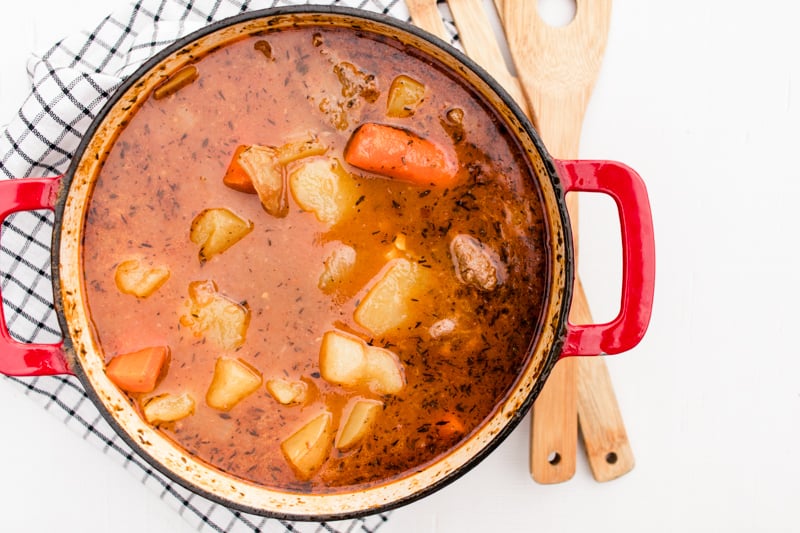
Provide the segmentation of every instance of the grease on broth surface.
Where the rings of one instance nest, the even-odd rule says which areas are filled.
[[[98,177],[85,226],[84,275],[96,335],[107,359],[152,346],[169,346],[170,364],[153,392],[130,394],[140,410],[157,398],[175,398],[181,415],[173,421],[157,402],[160,429],[190,453],[228,473],[264,485],[287,490],[329,492],[378,484],[411,472],[445,454],[478,427],[510,391],[539,329],[548,263],[539,195],[526,175],[531,172],[497,118],[479,98],[430,61],[376,38],[354,37],[351,31],[310,27],[283,31],[231,43],[196,62],[197,78],[160,98],[146,101],[117,139]],[[359,170],[344,161],[344,149],[356,128],[366,122],[400,127],[451,151],[458,163],[455,184],[446,186],[412,183]],[[286,207],[269,214],[259,196],[226,186],[222,181],[239,146],[280,147],[310,139],[326,148],[281,166]],[[363,350],[384,350],[397,360],[404,382],[399,390],[371,386],[367,369],[350,384],[331,383],[320,371],[322,337],[332,331],[357,341]],[[335,218],[321,216],[289,191],[291,177],[307,164],[320,161],[338,171],[351,188]],[[247,315],[243,339],[220,344],[202,326],[190,288],[214,287],[226,304]],[[224,209],[247,227],[235,243],[206,259],[191,231],[197,216],[211,209]],[[397,264],[414,274],[401,302],[377,322],[357,319],[359,306]],[[241,361],[245,382],[259,385],[224,409],[210,407],[207,398],[219,359]],[[114,280],[118,265],[133,261],[169,270],[169,277],[145,296],[120,292]],[[320,465],[291,465],[281,444],[303,440],[303,427],[326,439]],[[414,94],[387,110],[391,83],[401,75],[415,81]],[[497,265],[494,278],[481,271],[480,262]],[[463,257],[478,257],[477,263],[465,266]]]

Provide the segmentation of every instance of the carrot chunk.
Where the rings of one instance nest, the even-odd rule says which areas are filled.
[[[106,370],[107,375],[111,381],[124,391],[135,393],[145,393],[153,391],[169,360],[169,349],[165,346],[159,346],[145,348],[138,351],[117,355],[108,363]]]
[[[363,170],[393,178],[427,186],[452,186],[456,180],[457,169],[453,158],[447,154],[442,147],[430,140],[422,138],[407,130],[391,126],[373,123],[365,123],[355,130],[345,149],[344,158],[350,164]]]
[[[229,166],[223,178],[223,183],[230,188],[237,191],[250,194],[255,194],[256,192],[251,176],[242,164],[240,155],[251,147],[248,145],[239,145],[234,153]]]

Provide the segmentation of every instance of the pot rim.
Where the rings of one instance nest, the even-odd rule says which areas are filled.
[[[529,411],[561,353],[566,333],[569,304],[572,299],[574,272],[574,250],[564,191],[553,160],[531,122],[501,85],[486,71],[462,52],[443,40],[409,23],[388,15],[342,6],[304,5],[261,9],[245,12],[207,25],[186,35],[157,52],[125,79],[109,98],[85,132],[63,177],[55,207],[51,262],[54,300],[60,327],[64,334],[64,349],[73,371],[82,383],[87,394],[116,433],[154,468],[174,482],[216,503],[252,514],[280,519],[308,521],[327,521],[357,518],[395,509],[427,496],[460,478],[477,465],[506,439]],[[522,131],[509,131],[515,137],[528,137],[538,153],[553,190],[554,199],[560,219],[558,223],[562,239],[564,281],[561,290],[561,305],[552,325],[555,334],[531,390],[490,441],[459,466],[435,481],[407,495],[384,504],[359,510],[325,514],[296,514],[264,509],[240,503],[205,489],[178,475],[139,444],[109,411],[109,407],[93,386],[82,364],[76,363],[75,348],[65,310],[61,283],[62,225],[72,183],[87,149],[109,113],[125,94],[137,84],[152,69],[166,58],[197,41],[222,29],[254,20],[285,15],[310,15],[314,14],[350,17],[384,25],[426,41],[454,58],[488,85],[519,123]],[[547,324],[540,324],[537,335],[526,349],[530,352]],[[548,271],[547,287],[554,283],[552,266]],[[546,212],[549,228],[555,223]],[[518,380],[508,394],[519,384]]]

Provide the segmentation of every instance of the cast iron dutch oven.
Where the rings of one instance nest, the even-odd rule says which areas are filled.
[[[11,338],[4,320],[0,321],[0,371],[8,375],[29,376],[75,374],[114,430],[157,469],[189,489],[228,506],[256,514],[302,520],[326,520],[360,516],[400,506],[433,492],[470,470],[510,433],[532,405],[553,366],[561,357],[618,353],[632,348],[640,341],[649,323],[654,287],[655,256],[652,222],[645,186],[638,175],[624,164],[605,161],[564,161],[551,159],[530,122],[497,83],[458,50],[412,26],[384,16],[351,9],[312,6],[249,12],[208,26],[171,45],[147,62],[119,88],[89,128],[66,175],[54,178],[9,180],[0,183],[0,220],[18,210],[53,209],[55,213],[52,266],[54,294],[64,341],[53,345],[20,344]],[[101,155],[110,147],[128,115],[128,102],[151,91],[169,75],[190,63],[192,57],[245,35],[308,24],[345,28],[377,34],[417,50],[447,66],[497,110],[528,155],[547,218],[551,264],[543,326],[537,339],[532,339],[530,357],[511,390],[487,422],[447,455],[422,469],[385,484],[347,493],[315,494],[283,492],[237,479],[201,462],[144,422],[125,395],[107,379],[104,369],[104,356],[92,334],[91,319],[82,288],[82,232],[93,183],[99,171]],[[568,191],[588,191],[609,194],[618,205],[623,246],[623,270],[621,312],[607,324],[575,325],[567,323],[575,268],[569,220],[564,200]]]

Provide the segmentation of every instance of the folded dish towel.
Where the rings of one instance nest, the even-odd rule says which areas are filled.
[[[249,10],[309,3],[300,1],[246,0],[137,0],[106,17],[93,28],[60,41],[42,55],[31,58],[28,68],[33,90],[0,138],[0,179],[53,176],[65,173],[85,130],[121,81],[160,49],[203,25]],[[70,377],[14,378],[2,377],[1,386],[17,386],[114,461],[139,478],[164,501],[178,512],[198,531],[254,532],[271,531],[375,531],[388,519],[389,513],[334,523],[306,523],[282,521],[244,514],[214,503],[171,482],[134,453],[106,422],[86,395],[79,381]],[[50,273],[50,245],[53,222],[52,213],[39,211],[14,214],[3,223],[0,268],[6,319],[11,334],[20,341],[42,343],[57,342],[61,335],[54,309]],[[405,20],[410,19],[403,0],[341,0],[315,3],[343,5],[383,13]],[[446,25],[455,41],[455,27],[448,19]]]

